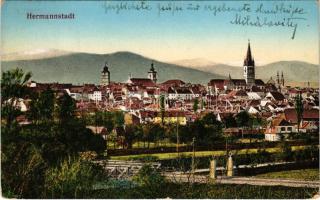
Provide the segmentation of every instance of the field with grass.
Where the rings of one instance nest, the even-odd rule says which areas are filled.
[[[165,153],[145,154],[134,155],[118,156],[111,156],[110,159],[115,160],[131,160],[143,158],[148,157],[154,157],[158,159],[158,160],[175,159],[179,157],[179,156],[190,157],[192,156],[193,152],[184,152],[178,153],[174,152],[176,153]],[[196,157],[215,156],[221,156],[226,154],[226,151],[196,151],[195,154]],[[258,152],[258,148],[254,148],[252,149],[232,150],[231,152],[238,155],[245,154],[253,154]],[[266,151],[270,153],[275,153],[280,152],[281,149],[277,147],[273,148],[266,148]],[[307,147],[308,146],[293,146],[291,147],[293,151],[301,150]]]
[[[287,179],[306,180],[310,180],[312,181],[319,180],[319,169],[317,168],[315,169],[308,169],[294,170],[275,172],[273,172],[262,174],[257,175],[257,177],[266,178],[282,178]]]
[[[164,147],[176,147],[177,145],[176,143],[168,141],[169,140],[162,140],[156,143],[154,142],[150,142],[149,144],[149,148]],[[235,143],[251,143],[262,142],[265,140],[263,139],[258,139],[254,138],[252,139],[244,138],[240,138],[236,140]],[[148,146],[147,142],[138,141],[133,143],[132,148],[148,148]],[[111,141],[108,141],[107,144],[108,149],[122,149],[122,146],[118,144]],[[179,144],[179,147],[187,146],[192,144],[188,144],[182,143],[183,144]]]

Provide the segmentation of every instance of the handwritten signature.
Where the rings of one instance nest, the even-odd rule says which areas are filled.
[[[112,1],[106,1],[103,5],[105,13],[114,12],[120,14],[127,11],[140,12],[150,12],[152,11],[157,12],[159,17],[165,14],[169,14],[173,15],[187,11],[189,15],[198,12],[206,12],[211,14],[215,17],[219,15],[230,13],[235,13],[232,19],[228,21],[226,17],[226,23],[239,26],[249,26],[261,28],[272,27],[292,28],[292,32],[291,39],[294,39],[298,28],[298,24],[307,20],[305,16],[308,12],[302,7],[294,4],[286,3],[276,3],[271,6],[267,6],[263,3],[258,4],[244,3],[237,6],[223,2],[224,3],[210,2],[211,3],[187,2],[180,1],[174,2],[165,2],[151,3],[151,1],[130,1],[126,2]]]

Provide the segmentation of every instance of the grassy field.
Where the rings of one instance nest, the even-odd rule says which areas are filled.
[[[319,180],[319,169],[302,169],[300,170],[291,170],[287,171],[273,172],[262,174],[257,175],[257,177],[268,178],[282,178],[289,179],[308,180]]]
[[[294,188],[279,186],[263,186],[241,185],[235,185],[195,184],[195,185],[171,183],[165,183],[165,185],[160,185],[145,187],[123,188],[112,188],[95,190],[85,198],[106,198],[110,199],[114,198],[125,199],[131,198],[138,199],[148,199],[163,198],[187,199],[198,198],[203,199],[207,198],[214,199],[284,199],[300,199],[311,198],[319,190],[308,188]]]
[[[169,140],[164,140],[157,143],[153,142],[151,142],[150,141],[149,148],[162,147],[175,147],[177,146],[176,143],[168,141]],[[240,138],[235,142],[238,143],[249,143],[262,142],[265,140],[263,139],[254,139],[256,138],[249,140],[251,139],[245,138]],[[147,148],[147,142],[145,143],[141,141],[137,142],[134,142],[132,147],[135,148]],[[117,149],[122,148],[119,144],[114,145],[114,142],[110,141],[107,142],[108,149],[114,149],[115,146],[116,148]],[[189,144],[182,143],[184,144],[179,144],[179,147],[187,146]],[[191,145],[190,143],[189,145]]]
[[[142,154],[136,155],[116,156],[111,156],[110,159],[115,160],[129,160],[146,157],[150,156],[155,157],[160,160],[170,159],[174,159],[179,157],[178,153],[158,153],[154,154]],[[214,156],[218,156],[225,155],[227,151],[199,151],[195,152],[195,157]],[[231,151],[232,153],[241,154],[246,154],[257,153],[258,149],[254,148],[255,149],[249,149],[235,150]],[[279,152],[281,148],[274,147],[276,148],[266,148],[266,152],[272,153]],[[303,149],[307,146],[292,146],[292,150],[294,151]],[[179,154],[182,155],[186,157],[191,157],[193,153],[194,152],[183,152]]]

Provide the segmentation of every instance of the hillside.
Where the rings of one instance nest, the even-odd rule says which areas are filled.
[[[308,82],[306,81],[314,82],[318,82],[319,78],[319,66],[305,62],[297,61],[280,61],[265,65],[256,67],[256,78],[265,80],[265,81],[269,80],[271,76],[275,79],[276,77],[277,71],[283,71],[285,80],[288,82]],[[189,67],[227,77],[230,74],[232,78],[243,78],[243,70],[242,66],[238,67],[222,64],[215,64],[217,65],[205,66],[189,66]]]
[[[19,67],[27,71],[31,71],[33,74],[33,80],[41,82],[59,82],[79,84],[86,83],[99,83],[100,79],[100,72],[106,61],[108,62],[111,75],[111,81],[118,81],[122,82],[127,80],[130,73],[135,77],[145,78],[150,68],[151,59],[129,52],[119,52],[111,54],[99,54],[77,53],[49,58],[29,60],[7,61],[2,61],[2,70],[5,70]],[[211,78],[222,78],[222,76],[194,69],[167,63],[156,61],[154,60],[155,68],[158,72],[158,77],[159,83],[169,79],[180,79],[186,82],[201,83],[206,84]]]
[[[138,77],[142,78],[146,77],[149,70],[152,59],[144,57],[140,55],[129,52],[119,52],[111,54],[76,53],[53,50],[40,52],[36,50],[34,54],[29,52],[15,55],[15,58],[25,58],[22,60],[10,60],[2,61],[2,70],[10,69],[18,67],[22,68],[26,71],[31,71],[33,74],[33,80],[41,82],[59,82],[79,84],[86,83],[99,83],[100,76],[100,72],[106,61],[108,62],[112,81],[123,82],[127,80],[130,73],[134,77]],[[217,64],[214,62],[198,58],[199,59],[190,59],[178,61],[174,64],[170,64],[165,62],[154,61],[155,67],[158,72],[158,81],[162,82],[169,79],[180,79],[186,82],[199,83],[206,84],[210,79],[228,77],[229,73],[232,78],[243,78],[243,70],[242,66],[238,67],[222,64]],[[319,69],[317,65],[299,61],[280,61],[261,66],[256,66],[256,78],[266,81],[272,76],[275,80],[277,71],[284,71],[285,82],[318,82],[319,78]],[[59,55],[64,53],[66,55]]]

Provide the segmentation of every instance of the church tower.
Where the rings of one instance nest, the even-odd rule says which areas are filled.
[[[104,68],[103,66],[103,70],[101,72],[101,80],[100,85],[102,86],[106,86],[110,84],[110,71],[108,69],[108,64],[106,61]]]
[[[281,84],[283,88],[285,84],[283,72],[283,70],[281,73]]]
[[[250,41],[249,40],[248,45],[247,54],[245,59],[244,62],[244,76],[247,86],[253,86],[255,83],[255,63],[251,53]]]
[[[154,64],[152,60],[150,71],[148,73],[148,78],[151,79],[155,84],[157,81],[157,73],[154,68]]]

